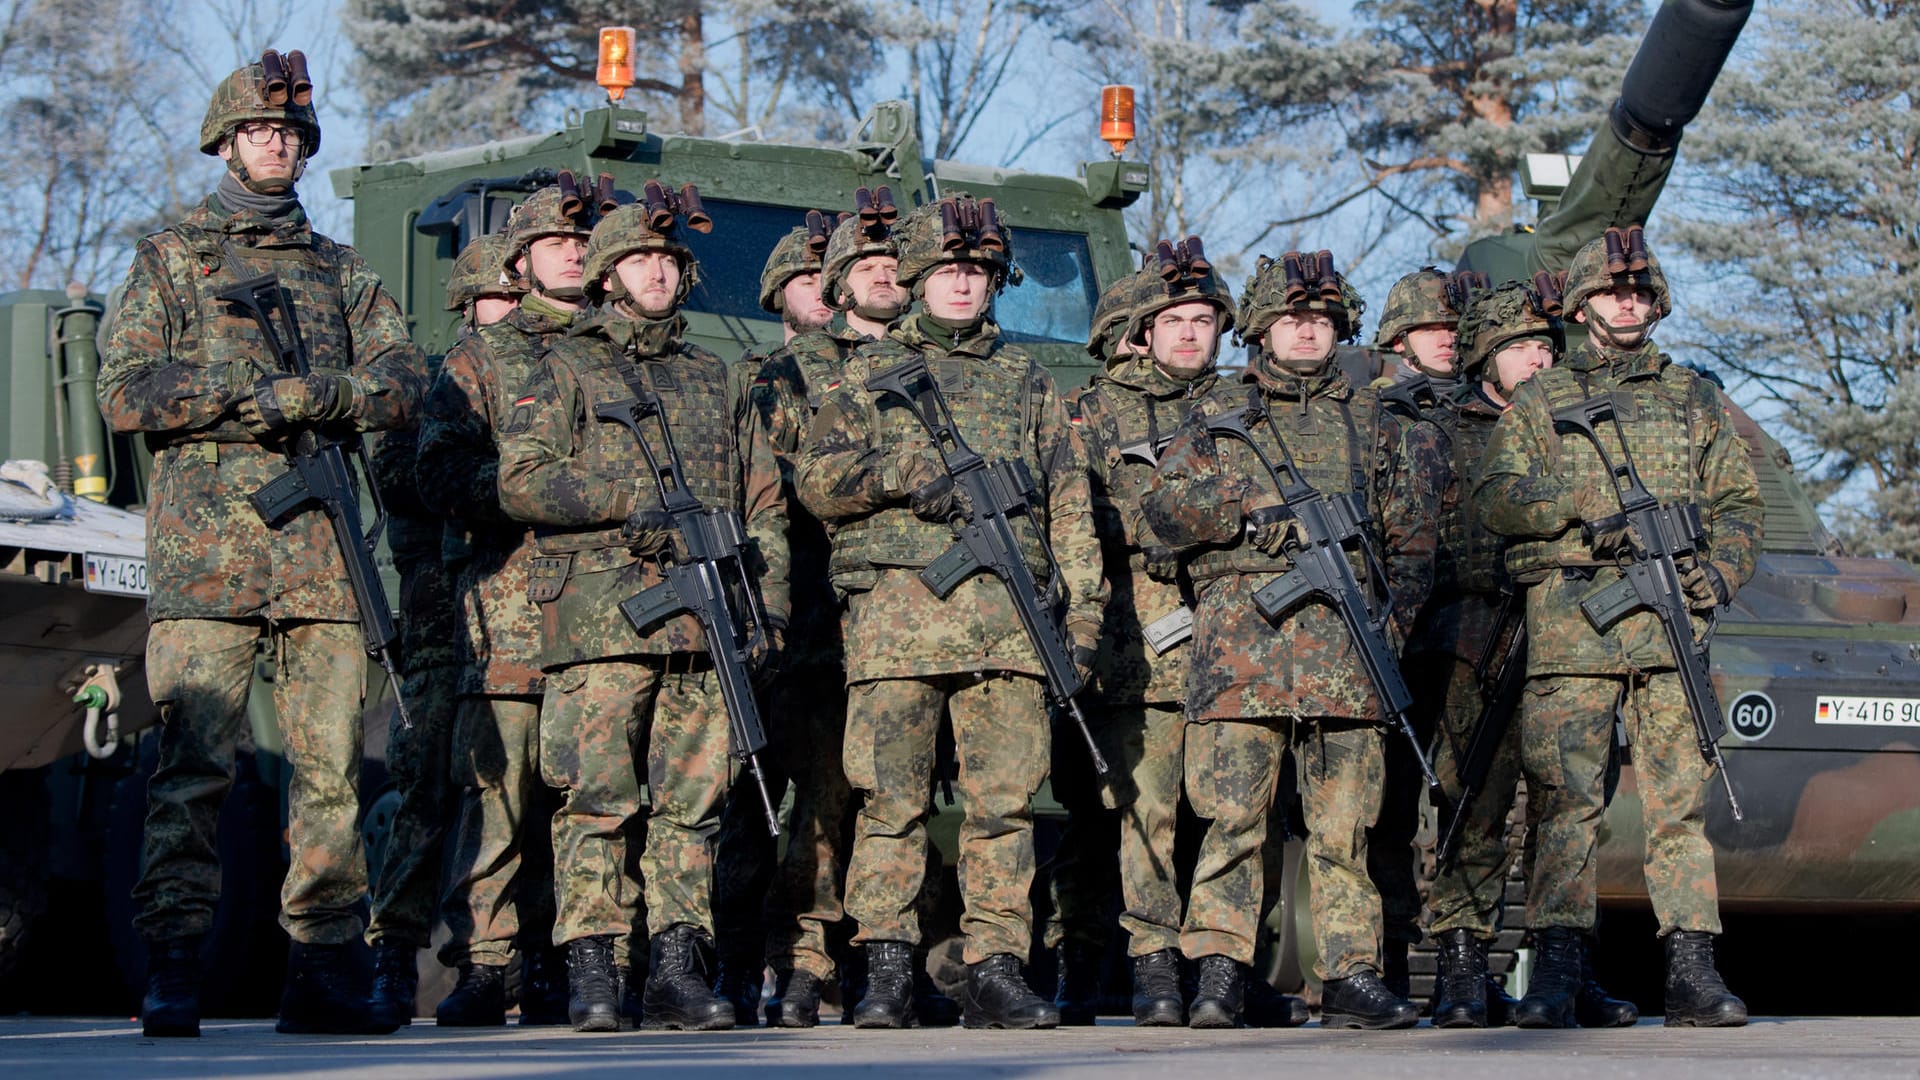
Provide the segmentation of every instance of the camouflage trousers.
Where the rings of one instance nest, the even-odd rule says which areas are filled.
[[[1385,779],[1378,822],[1368,832],[1367,859],[1369,876],[1381,895],[1383,942],[1411,945],[1421,941],[1420,853],[1415,846],[1426,804],[1425,787],[1412,744],[1398,730],[1384,730]],[[1405,658],[1402,671],[1416,701],[1409,718],[1423,746],[1430,742],[1438,715],[1446,709],[1448,682],[1454,662],[1449,654],[1429,652]]]
[[[1226,955],[1242,963],[1252,963],[1266,889],[1268,831],[1282,758],[1290,744],[1294,755],[1307,836],[1305,854],[1310,891],[1310,913],[1319,953],[1315,971],[1322,980],[1343,978],[1379,965],[1381,926],[1380,898],[1366,868],[1367,829],[1377,820],[1385,770],[1382,728],[1369,722],[1335,718],[1294,719],[1274,718],[1188,724],[1185,740],[1184,766],[1187,795],[1196,815],[1208,821],[1196,863],[1180,947],[1186,956]]]
[[[1174,861],[1177,823],[1184,773],[1184,755],[1188,726],[1180,706],[1171,704],[1116,707],[1101,730],[1103,747],[1119,775],[1108,788],[1119,807],[1118,852],[1123,909],[1118,923],[1129,936],[1128,953],[1136,957],[1180,946],[1183,906]]]
[[[719,836],[715,886],[715,932],[723,956],[763,959],[778,972],[802,969],[828,981],[837,969],[828,949],[828,929],[842,919],[846,821],[851,796],[842,764],[846,693],[843,669],[817,666],[784,673],[766,696],[765,714],[769,719],[769,751],[760,755],[770,797],[778,807],[791,784],[792,806],[783,827],[784,849],[768,832],[760,796],[745,776],[728,801]]]
[[[361,936],[362,921],[355,907],[366,892],[365,862],[356,818],[367,661],[359,627],[353,623],[194,619],[157,621],[150,629],[146,659],[150,694],[160,710],[159,765],[148,785],[142,876],[134,888],[135,926],[145,939],[160,940],[206,933],[211,926],[221,883],[214,828],[222,802],[232,782],[236,745],[248,729],[247,706],[257,640],[268,634],[278,661],[274,698],[290,774],[288,837],[292,862],[283,886],[280,924],[294,940],[311,944],[340,944]]]
[[[1605,807],[1606,775],[1616,713],[1623,719],[1629,741],[1645,836],[1645,880],[1662,936],[1677,930],[1720,932],[1713,852],[1704,831],[1704,807],[1711,773],[1697,751],[1691,717],[1677,674],[1662,672],[1652,674],[1583,676],[1551,675],[1531,677],[1523,694],[1521,751],[1530,802],[1540,803],[1528,887],[1529,928],[1558,927],[1592,930],[1598,907],[1596,848]]]
[[[533,696],[464,696],[457,705],[450,776],[462,793],[446,856],[446,887],[440,908],[451,935],[438,954],[442,964],[453,968],[464,961],[489,966],[505,966],[522,931],[531,942],[545,942],[553,921],[554,896],[551,828],[559,797],[538,776],[540,700]]]
[[[450,775],[449,754],[455,708],[454,690],[460,669],[453,664],[439,664],[404,676],[403,690],[412,726],[401,725],[397,709],[391,724],[385,758],[388,776],[401,796],[394,814],[380,875],[373,885],[367,936],[371,942],[388,936],[418,948],[428,945],[437,914],[443,867],[443,845],[460,796]]]
[[[1050,741],[1040,680],[1026,675],[993,673],[863,682],[850,687],[844,761],[849,783],[867,798],[857,818],[846,889],[846,910],[860,924],[856,941],[920,942],[918,910],[928,859],[927,823],[938,734],[943,718],[950,716],[958,759],[957,786],[965,808],[958,835],[958,874],[964,911],[959,922],[969,965],[999,953],[1026,959],[1032,935],[1029,891],[1034,873],[1032,799],[1047,771]]]
[[[1043,946],[1053,950],[1066,944],[1103,953],[1116,925],[1110,910],[1120,886],[1120,812],[1113,808],[1111,793],[1095,773],[1085,739],[1070,717],[1057,722],[1051,735],[1052,757],[1050,780],[1053,796],[1068,815],[1051,859],[1045,868],[1052,910],[1042,929]],[[1111,765],[1123,760],[1122,709],[1088,715],[1096,742]],[[1137,706],[1128,715],[1138,714]]]
[[[542,704],[539,731],[541,774],[548,784],[565,792],[552,828],[557,904],[553,941],[560,945],[590,935],[629,936],[644,893],[647,927],[655,932],[683,923],[710,933],[714,847],[731,774],[727,720],[719,683],[703,657],[675,654],[581,664],[551,672]],[[636,761],[643,753],[651,802],[644,846],[635,865],[644,889],[636,888],[627,865],[627,836],[641,805]],[[704,670],[688,671],[689,660]]]
[[[1428,891],[1427,908],[1431,915],[1429,930],[1435,935],[1455,929],[1468,928],[1481,940],[1491,940],[1499,932],[1505,885],[1512,857],[1508,844],[1508,818],[1516,801],[1520,772],[1520,723],[1517,716],[1510,718],[1506,732],[1494,754],[1489,772],[1466,815],[1454,862],[1435,876]],[[1460,768],[1482,709],[1482,698],[1473,665],[1456,658],[1452,664],[1432,766],[1451,804],[1461,796]]]

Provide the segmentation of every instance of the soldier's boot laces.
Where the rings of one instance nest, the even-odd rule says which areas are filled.
[[[375,1014],[368,981],[359,969],[350,944],[318,944],[291,942],[288,968],[276,1026],[278,1032],[290,1034],[388,1034],[398,1029],[398,1022]]]
[[[912,967],[913,985],[913,1013],[916,1026],[929,1027],[953,1027],[961,1022],[962,1010],[958,1002],[944,993],[926,971],[926,956],[916,953]]]
[[[1409,943],[1398,941],[1384,941],[1382,947],[1382,965],[1379,973],[1381,981],[1395,996],[1405,999],[1411,998],[1411,979],[1409,965]]]
[[[822,983],[820,979],[804,969],[795,969],[789,972],[777,972],[774,995],[766,1001],[765,1015],[768,1026],[790,1028],[810,1028],[818,1025]]]
[[[537,945],[523,951],[523,971],[520,998],[520,1026],[553,1026],[571,1023],[568,999],[567,949],[548,945]]]
[[[1103,950],[1085,943],[1068,942],[1056,949],[1057,970],[1054,1003],[1060,1015],[1060,1024],[1067,1026],[1090,1026],[1096,1023],[1100,1001],[1100,970]]]
[[[1748,1011],[1744,1002],[1729,991],[1715,965],[1712,935],[1704,931],[1674,931],[1666,939],[1665,1026],[1734,1027],[1747,1025]]]
[[[1047,1029],[1056,1028],[1061,1020],[1059,1009],[1034,993],[1021,974],[1019,959],[1011,954],[999,952],[969,966],[962,1024],[968,1028]]]
[[[1132,1011],[1137,1027],[1185,1026],[1186,1015],[1180,987],[1179,955],[1171,947],[1132,959]]]
[[[1236,1028],[1242,1024],[1244,1012],[1246,975],[1243,967],[1233,958],[1220,955],[1207,955],[1197,959],[1196,992],[1189,1011],[1189,1027],[1198,1029]]]
[[[1446,930],[1438,935],[1438,969],[1432,1011],[1432,1025],[1437,1028],[1483,1028],[1488,1026],[1487,979],[1487,959],[1482,944],[1468,928]]]
[[[383,1021],[391,1020],[397,1026],[410,1026],[414,1013],[418,983],[417,946],[390,935],[381,937],[374,945],[374,968],[371,995],[371,1006],[377,1018]]]
[[[483,1027],[504,1025],[506,1009],[506,968],[499,965],[484,965],[467,962],[459,965],[456,986],[435,1008],[436,1024],[441,1027]]]
[[[1255,1028],[1290,1028],[1303,1026],[1311,1020],[1311,1012],[1306,1002],[1298,997],[1282,993],[1276,989],[1261,976],[1249,973],[1244,982],[1245,994],[1244,1019],[1247,1026]]]
[[[1575,1004],[1582,985],[1583,937],[1579,931],[1566,927],[1547,927],[1534,932],[1535,962],[1527,993],[1515,1011],[1517,1024],[1523,1028],[1564,1028],[1576,1026]]]
[[[735,1027],[758,1027],[758,1013],[765,967],[760,957],[750,952],[721,956],[712,992],[728,1002],[733,1010]]]
[[[1400,1029],[1414,1026],[1419,1021],[1419,1008],[1409,1001],[1394,994],[1374,971],[1363,968],[1351,976],[1323,983],[1322,1028]]]
[[[598,935],[575,939],[568,943],[567,963],[569,987],[568,1014],[574,1030],[582,1032],[618,1031],[620,1027],[620,990],[613,950],[612,935]]]
[[[148,963],[147,989],[141,1007],[143,1036],[150,1037],[199,1037],[201,971],[199,954],[202,940],[198,935],[147,943]]]
[[[906,942],[872,941],[865,945],[867,965],[866,992],[852,1012],[854,1026],[862,1028],[902,1028],[915,1026],[912,946]]]
[[[1575,1014],[1577,1023],[1583,1028],[1630,1027],[1637,1023],[1639,1016],[1637,1006],[1629,1001],[1612,998],[1595,977],[1591,961],[1591,941],[1582,956],[1582,985],[1576,1001]]]
[[[704,933],[692,925],[681,923],[652,938],[649,971],[644,993],[645,1027],[650,1029],[725,1030],[735,1026],[735,1005],[712,991],[707,959],[709,944]]]

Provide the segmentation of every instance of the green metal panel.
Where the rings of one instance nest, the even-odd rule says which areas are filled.
[[[6,459],[26,458],[50,462],[55,458],[53,409],[56,395],[52,391],[51,361],[48,354],[51,312],[69,305],[64,293],[56,290],[23,290],[0,294],[0,340],[6,348],[0,359],[7,396],[4,409],[0,409],[0,447]]]

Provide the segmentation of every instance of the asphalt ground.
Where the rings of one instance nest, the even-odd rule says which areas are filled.
[[[737,1077],[843,1080],[849,1077],[903,1076],[924,1080],[1055,1077],[1224,1079],[1236,1076],[1449,1079],[1538,1076],[1547,1080],[1634,1080],[1641,1077],[1758,1080],[1777,1077],[1920,1078],[1920,1018],[1764,1018],[1741,1030],[1666,1029],[1656,1020],[1610,1031],[1459,1031],[1349,1032],[1318,1029],[1194,1032],[1183,1029],[1138,1029],[1121,1021],[1044,1033],[937,1029],[895,1032],[857,1031],[835,1025],[805,1031],[757,1030],[714,1033],[635,1032],[583,1035],[552,1028],[442,1031],[426,1020],[389,1037],[279,1036],[269,1020],[208,1021],[199,1040],[142,1038],[136,1021],[15,1017],[0,1019],[0,1076],[127,1080],[139,1077],[415,1078],[583,1078],[643,1073],[703,1080]]]

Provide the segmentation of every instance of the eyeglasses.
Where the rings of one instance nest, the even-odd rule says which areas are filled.
[[[299,129],[271,124],[250,124],[238,128],[236,133],[244,137],[249,145],[256,147],[265,147],[271,145],[275,137],[279,137],[286,148],[291,151],[300,149],[304,142],[304,135]]]

